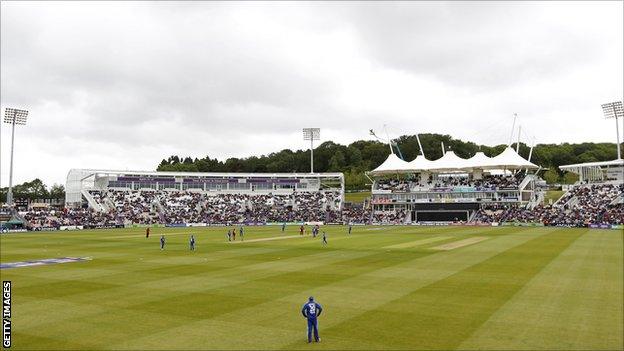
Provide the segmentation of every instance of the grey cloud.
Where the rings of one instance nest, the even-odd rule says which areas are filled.
[[[439,132],[487,143],[502,139],[482,129],[515,112],[541,127],[532,132],[543,140],[611,139],[597,126],[579,133],[579,128],[602,101],[622,94],[621,67],[622,17],[607,16],[613,7],[621,13],[621,3],[610,3],[605,11],[580,3],[573,5],[588,11],[570,11],[567,3],[558,4],[507,2],[468,3],[462,2],[341,3],[115,2],[1,2],[1,104],[31,109],[29,125],[20,131],[20,151],[38,163],[23,164],[18,172],[26,180],[48,164],[54,181],[61,182],[68,168],[89,165],[152,168],[168,154],[212,155],[223,159],[305,146],[300,137],[301,126],[320,126],[324,136],[344,143],[368,137],[367,130],[389,122],[395,133]],[[560,136],[539,130],[561,129]],[[561,12],[553,15],[552,7],[561,6]],[[615,48],[613,56],[604,53]]]
[[[544,4],[519,2],[470,2],[434,3],[413,2],[388,5],[375,4],[359,7],[345,12],[353,21],[363,47],[369,55],[382,64],[415,74],[430,76],[455,85],[487,89],[509,86],[511,82],[518,82],[539,78],[547,78],[559,75],[576,66],[594,60],[604,54],[604,42],[600,43],[600,31],[587,32],[580,28],[570,28],[565,25],[567,21],[588,21],[584,14],[566,14],[566,3],[557,4],[561,10],[557,17],[546,21],[538,15]]]

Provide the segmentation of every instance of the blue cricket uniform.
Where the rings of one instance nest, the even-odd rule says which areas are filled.
[[[165,237],[163,236],[161,236],[160,241],[161,250],[163,250],[165,245]]]
[[[193,251],[195,250],[195,240],[194,236],[191,236],[189,244],[190,244],[190,250]]]
[[[320,341],[318,330],[318,322],[317,317],[321,315],[322,310],[322,306],[316,302],[311,298],[303,307],[301,311],[303,316],[307,319],[307,334],[309,344],[312,340],[312,334],[314,334],[314,338],[316,342]]]

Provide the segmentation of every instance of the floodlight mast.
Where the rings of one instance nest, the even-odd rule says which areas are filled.
[[[616,123],[617,151],[618,160],[622,159],[621,155],[621,151],[619,129],[619,125],[618,118],[623,118],[623,133],[624,131],[624,119],[623,112],[622,101],[617,101],[615,102],[607,103],[601,105],[605,118],[608,119],[614,118]]]
[[[310,173],[314,173],[313,168],[313,141],[316,140],[320,140],[320,128],[303,128],[303,136],[304,140],[310,140],[310,165],[311,169]]]
[[[27,120],[28,112],[29,111],[12,108],[6,108],[4,122],[12,125],[11,140],[10,172],[9,177],[9,185],[7,195],[7,205],[12,207],[13,203],[12,180],[13,174],[14,145],[15,125],[25,125]]]
[[[370,135],[375,137],[378,140],[383,142],[387,142],[390,150],[391,155],[393,152],[394,154],[392,147],[392,143],[388,136],[388,138],[389,139],[385,140],[378,136],[376,134],[373,130],[374,129],[370,129],[369,134],[370,132]],[[385,129],[385,124],[384,127]]]

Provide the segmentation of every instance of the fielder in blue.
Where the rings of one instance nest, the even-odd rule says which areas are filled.
[[[303,315],[307,320],[307,324],[308,328],[307,331],[308,339],[308,343],[312,343],[312,332],[314,332],[314,338],[316,342],[321,342],[318,333],[318,324],[317,317],[321,315],[322,310],[322,306],[316,302],[311,295],[308,302],[302,306],[303,307],[301,311]]]
[[[191,235],[190,238],[189,242],[190,248],[191,251],[195,251],[195,240],[194,235]]]

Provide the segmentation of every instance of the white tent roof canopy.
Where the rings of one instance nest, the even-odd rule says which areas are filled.
[[[452,151],[448,151],[440,158],[434,161],[431,161],[429,170],[436,171],[453,171],[462,170],[468,167],[468,160],[459,157]]]
[[[407,164],[407,169],[422,170],[429,170],[431,166],[432,161],[431,161],[427,159],[423,156],[419,154],[416,158]]]
[[[407,168],[408,163],[400,159],[392,152],[387,158],[381,165],[370,173],[377,174],[385,174],[402,173]]]
[[[419,155],[412,162],[407,162],[400,159],[393,153],[378,167],[369,173],[375,175],[401,173],[416,173],[424,171],[443,172],[464,172],[476,169],[490,170],[495,169],[505,169],[509,170],[518,169],[536,169],[538,166],[526,160],[510,147],[507,147],[503,152],[496,156],[490,158],[481,152],[477,152],[473,157],[466,159],[459,157],[452,151],[446,152],[441,158],[431,161]]]

